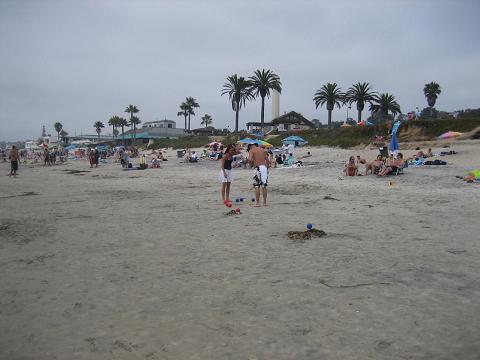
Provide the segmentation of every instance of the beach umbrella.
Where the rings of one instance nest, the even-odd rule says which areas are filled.
[[[296,141],[301,142],[305,142],[305,140],[299,136],[293,135],[291,136],[290,136],[282,140],[282,142],[287,142],[291,141],[295,142]]]
[[[455,137],[457,137],[463,135],[463,133],[459,132],[449,131],[443,134],[438,137],[440,139],[449,139]]]
[[[256,143],[256,141],[252,139],[248,138],[245,138],[238,141],[238,142],[246,144],[252,144]]]
[[[271,147],[274,146],[269,143],[265,141],[261,140],[255,140],[255,141],[258,145],[268,147],[266,148]]]

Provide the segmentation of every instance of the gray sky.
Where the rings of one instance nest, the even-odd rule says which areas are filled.
[[[47,132],[54,133],[53,124],[59,120],[68,133],[94,133],[93,123],[99,120],[106,123],[112,115],[127,116],[123,111],[128,104],[135,104],[141,111],[138,115],[143,122],[166,118],[176,120],[178,128],[183,126],[183,119],[176,116],[179,104],[188,96],[193,96],[201,105],[192,121],[192,128],[200,127],[200,117],[207,113],[214,118],[214,126],[234,128],[235,115],[226,96],[219,95],[227,76],[236,73],[248,77],[257,69],[271,69],[279,75],[283,84],[280,106],[281,114],[294,109],[310,119],[317,118],[326,123],[327,112],[324,108],[316,109],[312,100],[314,92],[327,82],[336,82],[345,90],[354,83],[368,81],[375,91],[393,93],[404,112],[427,106],[422,90],[425,83],[436,80],[443,88],[435,108],[445,110],[480,107],[478,88],[480,81],[480,49],[478,45],[480,5],[477,1],[410,0],[292,1],[200,1],[136,1],[0,0],[0,140],[39,138],[42,124],[47,126]],[[240,128],[248,121],[259,121],[261,102],[257,99],[240,111]],[[345,120],[346,108],[334,111],[333,120]],[[266,102],[266,120],[271,119],[271,99]]]

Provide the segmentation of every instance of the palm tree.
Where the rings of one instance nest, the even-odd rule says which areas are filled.
[[[316,108],[325,104],[328,111],[328,128],[331,129],[331,118],[332,112],[336,104],[337,108],[341,108],[342,103],[344,99],[344,95],[341,91],[340,87],[335,83],[328,83],[323,85],[320,90],[317,90],[314,96],[313,101],[315,102]]]
[[[122,138],[123,146],[125,146],[124,129],[124,127],[128,126],[129,123],[128,122],[125,118],[117,117],[118,122],[117,125],[119,127],[121,127],[122,134]]]
[[[98,121],[97,120],[94,124],[94,129],[95,127],[98,137],[98,142],[100,142],[100,134],[102,130],[101,129],[105,127],[103,123],[104,122]]]
[[[136,125],[140,123],[140,121],[137,123],[136,124],[132,122],[132,119],[134,114],[139,112],[140,111],[137,107],[133,105],[129,105],[125,110],[126,113],[130,113],[130,122],[129,126],[133,125],[134,131],[133,133],[134,137],[134,141],[135,143],[136,135]]]
[[[243,77],[239,77],[235,74],[227,77],[227,83],[224,84],[221,95],[228,94],[232,105],[232,109],[236,112],[235,128],[235,132],[238,132],[239,112],[242,106],[244,107],[247,100],[252,100],[255,98],[252,92],[251,86],[252,86],[251,81],[247,80]]]
[[[395,98],[392,94],[386,93],[382,93],[373,100],[377,104],[371,103],[370,110],[374,113],[379,112],[385,119],[390,111],[394,116],[401,112],[400,105],[396,102]]]
[[[375,100],[375,92],[371,91],[369,83],[363,82],[365,83],[358,83],[349,88],[345,95],[345,99],[344,101],[350,105],[355,102],[357,107],[358,113],[358,122],[362,121],[361,120],[361,114],[364,108],[366,102],[370,102]]]
[[[184,128],[186,131],[187,129],[187,118],[189,114],[189,106],[184,102],[182,102],[180,106],[181,111],[177,113],[177,116],[184,116],[185,123]]]
[[[141,121],[138,117],[134,116],[133,115],[130,119],[129,125],[132,126],[133,124],[134,132],[134,142],[136,142],[136,125],[138,125],[142,122]]]
[[[185,102],[188,107],[188,131],[190,131],[191,119],[191,115],[195,115],[194,109],[197,108],[201,107],[200,106],[193,97],[187,97]]]
[[[54,128],[57,133],[57,139],[59,142],[60,138],[60,133],[63,127],[63,125],[59,122],[57,122],[54,124]]]
[[[112,134],[113,138],[112,141],[116,137],[115,132],[118,125],[118,121],[119,117],[117,116],[112,116],[108,121],[108,125],[112,126]],[[118,135],[118,131],[117,129],[117,133]]]
[[[439,94],[441,93],[441,88],[439,84],[433,81],[425,85],[423,91],[428,103],[429,107],[433,107]]]
[[[62,139],[62,143],[65,143],[65,138],[68,134],[63,128],[59,133],[59,134]]]
[[[204,124],[206,128],[213,122],[212,118],[209,114],[205,114],[201,119],[202,119],[201,123],[203,126]]]
[[[270,90],[275,90],[281,93],[282,87],[279,76],[270,70],[261,69],[263,70],[257,70],[254,72],[254,76],[248,78],[252,81],[252,91],[255,97],[260,96],[262,101],[261,108],[261,127],[263,131],[264,125],[264,115],[265,101],[265,97],[270,97]]]

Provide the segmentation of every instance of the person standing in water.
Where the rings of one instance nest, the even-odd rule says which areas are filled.
[[[9,155],[9,159],[11,163],[11,170],[9,176],[11,176],[16,177],[18,168],[19,158],[19,154],[17,149],[15,145],[13,145]]]
[[[236,152],[234,145],[228,145],[225,151],[225,153],[221,160],[221,168],[219,176],[219,180],[222,182],[221,189],[221,193],[222,199],[224,203],[231,202],[229,198],[231,184],[233,180],[232,166],[233,158]]]
[[[258,144],[253,144],[250,150],[248,159],[254,169],[253,184],[255,191],[256,207],[260,206],[260,189],[262,189],[263,201],[263,205],[267,207],[267,196],[268,174],[268,169],[269,165],[268,154],[264,149],[258,147]]]

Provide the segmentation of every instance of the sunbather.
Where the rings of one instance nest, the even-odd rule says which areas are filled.
[[[369,171],[373,176],[373,174],[377,174],[381,171],[384,164],[382,155],[379,154],[375,160],[371,162],[366,165],[366,170],[365,175],[368,175]]]
[[[396,173],[398,169],[402,169],[404,166],[403,154],[402,153],[398,153],[397,157],[398,158],[393,160],[393,161],[390,165],[385,167],[378,175],[379,176],[385,176],[389,174],[394,174]]]

